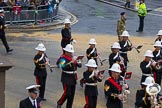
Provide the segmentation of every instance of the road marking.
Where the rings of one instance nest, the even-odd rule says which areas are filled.
[[[162,7],[154,9],[154,11],[162,12]]]
[[[162,16],[162,15],[158,14],[148,13],[150,15],[158,16]]]

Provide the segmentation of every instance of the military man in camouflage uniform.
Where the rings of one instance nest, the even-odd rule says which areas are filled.
[[[121,18],[119,20],[118,18],[117,25],[117,33],[119,41],[121,40],[120,34],[121,36],[122,32],[126,30],[126,25],[125,27],[126,23],[126,16],[125,12],[121,12],[120,16],[121,14]]]

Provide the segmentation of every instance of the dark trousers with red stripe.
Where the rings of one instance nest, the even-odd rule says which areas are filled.
[[[48,76],[36,76],[36,82],[39,86],[40,84],[39,91],[39,97],[42,99],[44,99],[45,90],[46,82],[46,77]]]
[[[65,101],[66,100],[67,100],[66,107],[67,108],[72,108],[72,106],[74,98],[76,85],[68,85],[64,83],[62,83],[63,85],[63,89],[64,91],[61,97],[58,101],[57,104],[62,105]]]
[[[96,108],[97,104],[97,96],[85,96],[86,102],[85,106],[83,107],[86,108]]]
[[[159,71],[158,69],[155,73],[154,71],[154,78],[156,83],[160,85],[161,85],[161,70],[162,72],[161,68]]]

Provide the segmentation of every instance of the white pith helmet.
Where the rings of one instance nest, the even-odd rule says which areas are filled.
[[[121,49],[120,44],[117,42],[115,42],[112,47],[113,48]]]
[[[122,35],[121,36],[129,37],[130,36],[128,32],[129,31],[123,31]]]
[[[154,78],[150,76],[148,78],[147,76],[144,82],[142,82],[142,84],[147,86],[148,85],[154,83],[155,83]]]
[[[157,36],[162,35],[162,30],[159,30],[157,35],[156,33]]]
[[[92,44],[97,44],[95,39],[93,38],[92,37],[89,41],[90,46]]]
[[[149,84],[146,88],[146,92],[150,95],[157,95],[161,90],[161,89],[160,85],[156,83],[151,83],[153,84]]]
[[[150,50],[147,50],[144,55],[146,57],[154,57],[153,54],[154,53]]]
[[[46,51],[46,49],[43,43],[39,43],[37,47],[35,49],[39,51]]]
[[[115,72],[120,73],[121,71],[120,65],[118,63],[114,63],[110,69],[108,70]]]
[[[154,44],[154,46],[161,47],[162,47],[161,42],[160,41],[156,41]]]
[[[85,66],[90,67],[97,67],[96,62],[94,59],[90,59],[89,58],[88,63],[85,64]]]
[[[70,19],[65,19],[64,22],[64,24],[69,24],[67,23],[71,24],[71,23]]]
[[[74,48],[71,44],[67,44],[65,48],[62,49],[65,50],[65,51],[73,53],[74,52]]]

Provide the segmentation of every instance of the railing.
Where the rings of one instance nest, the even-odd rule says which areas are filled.
[[[12,7],[0,7],[3,8],[5,11],[5,19],[7,24],[12,24],[23,23],[27,23],[32,22],[36,24],[39,22],[44,21],[53,21],[54,18],[56,18],[58,9],[59,6],[57,4],[56,8],[53,8],[53,12],[49,12],[49,6],[47,5],[39,5],[41,6],[34,7],[32,6],[24,8],[21,10],[20,14],[16,15],[15,16],[15,12],[14,12]]]

